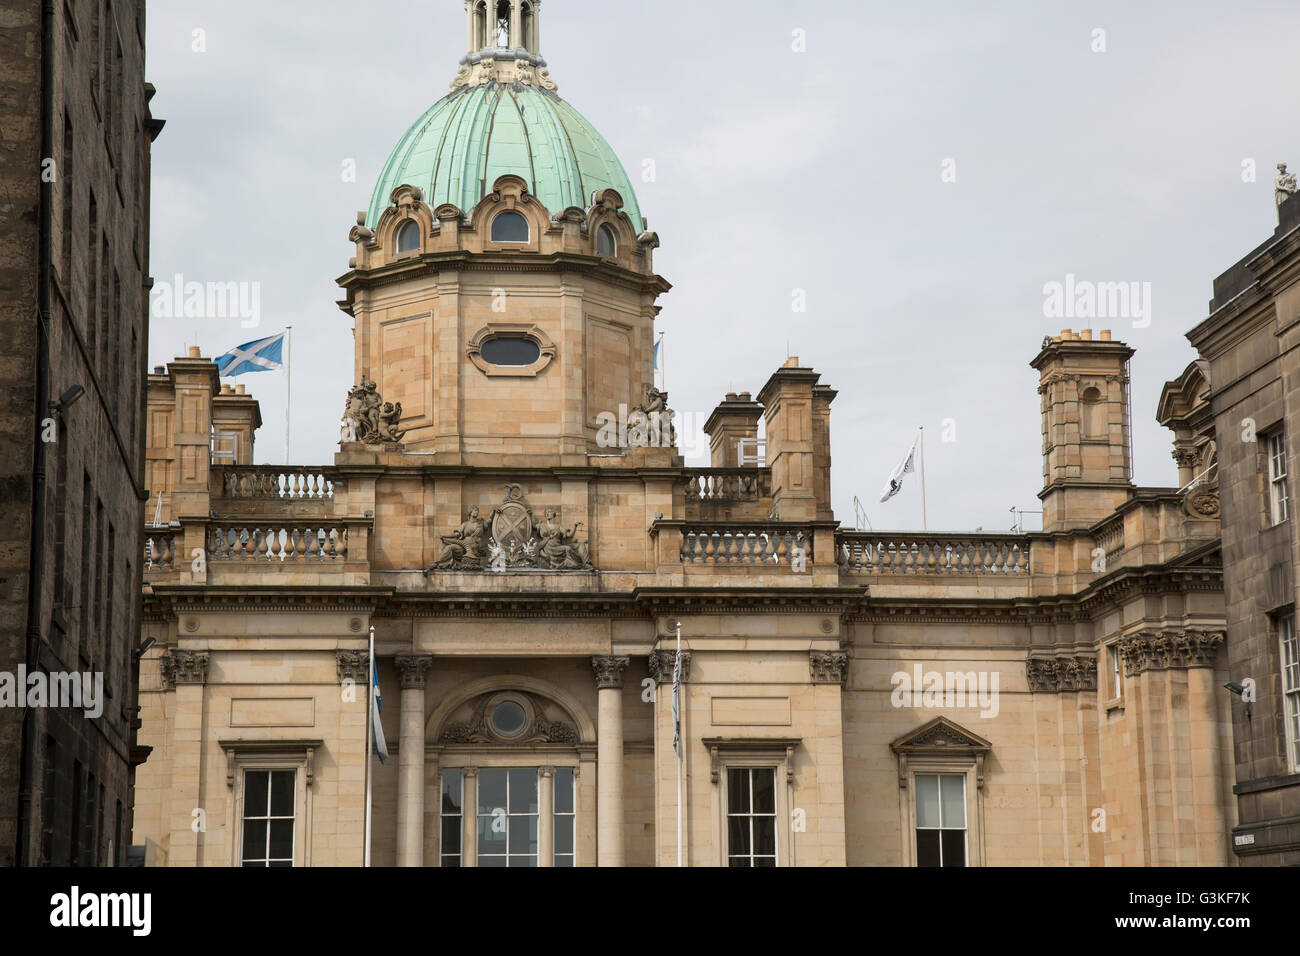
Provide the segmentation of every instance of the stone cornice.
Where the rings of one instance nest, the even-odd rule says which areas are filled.
[[[1136,676],[1148,671],[1205,667],[1213,667],[1219,651],[1226,643],[1226,630],[1213,628],[1166,628],[1158,630],[1144,630],[1120,639],[1118,644],[1126,676]]]
[[[633,592],[633,599],[648,612],[682,614],[733,613],[739,610],[760,611],[778,610],[789,613],[843,614],[860,608],[867,599],[867,586],[808,588],[747,588],[722,586],[674,588],[666,587],[636,588]]]
[[[1069,656],[1030,656],[1026,662],[1026,676],[1031,693],[1052,693],[1093,691],[1097,689],[1098,670],[1096,656],[1086,655]]]

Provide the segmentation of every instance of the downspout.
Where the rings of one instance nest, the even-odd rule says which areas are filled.
[[[38,669],[43,615],[43,599],[46,534],[46,489],[47,443],[42,440],[42,421],[49,404],[52,235],[52,199],[55,185],[42,176],[38,249],[38,334],[33,431],[34,439],[34,461],[32,477],[32,516],[28,589],[27,646],[26,660],[29,667]],[[16,867],[30,864],[34,752],[35,747],[32,708],[25,708],[22,732]],[[53,0],[42,0],[41,10],[42,22],[41,161],[53,157],[54,10]],[[57,177],[66,172],[56,167]]]

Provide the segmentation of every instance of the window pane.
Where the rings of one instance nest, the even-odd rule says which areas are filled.
[[[292,820],[277,820],[270,823],[270,860],[287,860],[292,858],[293,852],[293,833],[294,825]]]
[[[513,854],[537,852],[538,832],[538,818],[534,816],[511,816],[509,820],[509,852]]]
[[[728,861],[728,867],[745,868],[751,867],[750,858],[741,856],[743,857],[730,857]]]
[[[554,781],[554,805],[556,813],[574,813],[574,774],[572,769],[561,768],[556,771]]]
[[[271,816],[292,816],[294,812],[294,789],[296,773],[292,771],[276,771],[271,774]]]
[[[441,853],[446,854],[459,854],[461,850],[462,826],[462,820],[460,816],[444,816],[441,821]]]
[[[565,856],[557,856],[554,861],[554,867],[574,867],[574,859],[572,855]]]
[[[728,813],[749,813],[750,802],[749,789],[749,775],[746,769],[728,769]]]
[[[916,818],[918,827],[939,827],[941,823],[939,808],[938,775],[932,774],[919,774],[915,776],[916,798]]]
[[[244,816],[265,816],[268,808],[268,796],[269,774],[265,772],[246,772],[245,777],[245,789]]]
[[[940,867],[940,830],[917,830],[917,867]]]
[[[480,355],[487,364],[502,366],[528,366],[538,361],[542,354],[538,344],[531,339],[520,336],[500,336],[484,341],[480,347]],[[500,733],[508,735],[522,731],[526,716],[522,708],[516,703],[508,701],[498,707],[493,715],[493,724]]]
[[[756,769],[752,772],[753,792],[753,812],[757,814],[775,813],[775,772],[770,769]]]
[[[507,843],[507,836],[506,829],[507,819],[504,814],[496,816],[485,815],[478,817],[478,851],[480,855],[505,852]]]
[[[768,856],[766,857],[755,857],[753,867],[771,868],[775,868],[776,864],[775,856]]]
[[[733,816],[728,818],[728,829],[729,835],[728,850],[729,854],[748,854],[750,850],[750,818]]]
[[[942,826],[946,828],[964,828],[966,824],[965,813],[965,776],[951,774],[945,774],[940,777],[940,782],[942,809]]]
[[[759,854],[775,855],[776,850],[775,845],[775,817],[755,817],[753,821],[754,853]]]
[[[508,865],[511,867],[537,867],[537,860],[536,856],[510,855]]]
[[[461,812],[462,800],[462,785],[461,770],[449,770],[442,773],[442,810],[444,814]]]
[[[447,868],[459,868],[461,865],[461,860],[459,856],[443,856],[441,863],[442,867]]]
[[[557,816],[554,820],[554,849],[556,854],[569,853],[574,852],[574,818],[570,816]]]
[[[965,844],[966,834],[965,830],[946,830],[937,831],[936,835],[941,835],[942,843],[943,867],[962,867],[966,866],[965,851]]]
[[[480,814],[489,814],[498,809],[507,810],[507,771],[502,769],[481,769],[478,776],[478,810]]]
[[[266,820],[245,820],[244,827],[243,855],[245,860],[266,860],[266,844],[267,824]]]
[[[538,813],[538,772],[534,769],[511,769],[509,773],[509,805],[508,809],[510,813]]]
[[[504,856],[487,856],[489,857],[480,856],[477,862],[478,867],[498,867],[503,868],[507,866],[507,858]]]

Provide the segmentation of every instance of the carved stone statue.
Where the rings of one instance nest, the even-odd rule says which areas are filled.
[[[668,447],[676,444],[676,437],[674,421],[675,411],[667,406],[668,393],[657,388],[652,384],[645,384],[643,401],[632,409],[633,414],[640,412],[649,428],[647,440],[644,444],[654,447]],[[629,445],[638,445],[643,443],[629,439]],[[629,415],[629,423],[633,419]]]
[[[367,381],[349,390],[343,418],[343,440],[368,444],[387,444],[400,442],[406,433],[398,429],[402,412],[401,403],[383,403],[375,382]]]
[[[539,555],[544,565],[554,570],[567,569],[586,569],[591,567],[587,544],[575,540],[576,533],[583,525],[579,521],[571,530],[567,530],[558,522],[556,509],[550,506],[544,510],[544,519],[537,524],[536,532],[540,541]]]
[[[440,536],[444,546],[433,566],[437,570],[482,570],[487,566],[489,554],[488,522],[482,519],[477,506],[472,506],[466,521],[455,531],[448,535]]]
[[[1297,192],[1297,179],[1296,174],[1287,172],[1287,163],[1277,163],[1278,174],[1275,180],[1275,203],[1279,207],[1288,199]]]

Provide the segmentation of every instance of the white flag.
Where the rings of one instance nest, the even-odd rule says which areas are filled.
[[[673,747],[680,762],[682,756],[681,726],[680,711],[681,685],[681,666],[682,662],[680,648],[675,653],[673,676],[671,707],[674,731]]]
[[[914,441],[906,457],[891,473],[887,483],[882,492],[880,499],[882,503],[887,501],[899,492],[902,487],[902,480],[904,475],[915,471],[914,462],[919,436]]]

